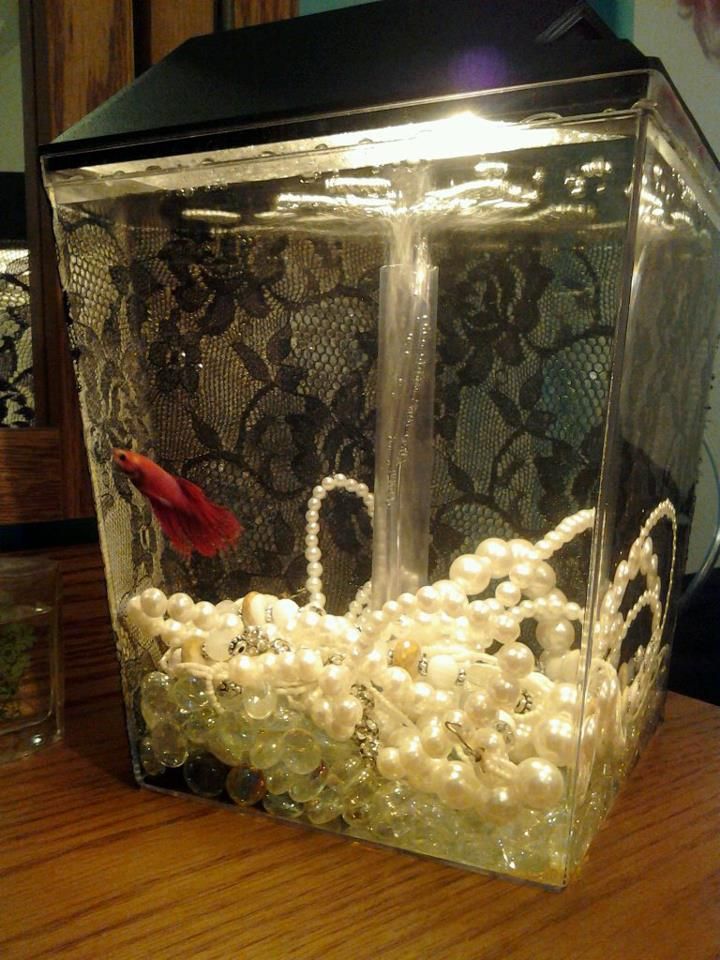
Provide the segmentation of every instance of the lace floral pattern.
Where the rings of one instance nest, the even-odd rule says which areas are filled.
[[[29,262],[26,250],[8,249],[0,251],[0,425],[7,427],[32,426],[34,419],[33,375],[32,364],[32,346],[30,320]]]

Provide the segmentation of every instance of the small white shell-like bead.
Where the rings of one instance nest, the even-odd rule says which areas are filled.
[[[447,690],[452,688],[456,683],[458,675],[458,667],[454,658],[447,654],[437,654],[429,659],[427,670],[427,678],[429,683],[440,690]]]
[[[219,630],[210,632],[205,643],[205,652],[210,659],[217,662],[230,659],[229,643],[231,638],[228,635],[226,631]]]

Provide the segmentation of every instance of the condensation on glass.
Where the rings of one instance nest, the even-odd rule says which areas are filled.
[[[659,715],[684,557],[717,320],[718,231],[717,176],[659,76],[650,99],[625,109],[559,110],[522,121],[487,120],[488,96],[449,101],[437,117],[385,126],[304,139],[57,171],[48,175],[73,343],[137,778],[154,788],[187,791],[479,869],[560,886],[576,866]],[[139,453],[233,513],[245,531],[225,551],[174,548],[149,486],[113,464],[112,449]],[[572,103],[578,83],[557,86],[557,103]]]

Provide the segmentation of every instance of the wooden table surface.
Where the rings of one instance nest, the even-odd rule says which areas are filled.
[[[137,789],[132,780],[108,625],[93,550],[82,548],[71,559],[66,586],[65,631],[68,654],[67,727],[65,741],[32,758],[0,767],[0,957],[4,960],[55,958],[124,960],[229,958],[278,960],[610,960],[718,960],[720,952],[720,708],[670,694],[666,722],[648,748],[593,845],[581,877],[562,894],[491,878],[227,809]]]

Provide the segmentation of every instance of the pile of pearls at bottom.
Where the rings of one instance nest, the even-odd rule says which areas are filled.
[[[538,542],[489,538],[451,564],[448,577],[369,610],[369,585],[363,586],[343,617],[325,613],[316,527],[320,502],[334,488],[359,494],[371,511],[373,498],[364,487],[342,476],[325,478],[313,492],[308,511],[308,604],[258,593],[214,604],[150,587],[128,601],[123,612],[129,625],[168,647],[152,677],[161,703],[181,701],[188,689],[203,702],[200,708],[179,707],[180,727],[152,707],[151,684],[143,694],[143,713],[150,732],[140,747],[148,769],[181,765],[191,790],[215,763],[219,788],[237,803],[257,803],[289,817],[297,804],[317,803],[297,815],[315,822],[329,814],[361,830],[361,795],[368,802],[392,784],[458,815],[477,816],[490,823],[518,822],[525,816],[559,815],[566,797],[567,774],[578,769],[585,787],[595,758],[617,758],[629,750],[622,712],[642,713],[657,678],[663,618],[657,556],[649,536],[653,525],[666,518],[675,527],[673,507],[666,501],[655,509],[603,597],[595,639],[601,655],[592,661],[583,720],[577,681],[579,657],[577,624],[581,628],[585,612],[559,589],[550,561],[554,553],[593,525],[594,512],[587,509],[567,518]],[[260,737],[290,713],[298,729],[325,746],[319,752],[309,747],[316,767],[295,775],[312,778],[290,787],[283,774],[306,737]],[[653,618],[652,638],[631,671],[616,670],[619,645],[634,617],[647,605]],[[363,765],[349,813],[339,798],[329,754]],[[240,711],[251,726],[242,757],[227,753],[221,737]],[[624,619],[619,610],[628,583],[644,575],[647,589]],[[534,622],[534,648],[520,638],[524,621]],[[325,813],[313,812],[323,796],[328,805]],[[300,799],[317,787],[319,796]]]

